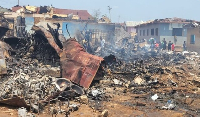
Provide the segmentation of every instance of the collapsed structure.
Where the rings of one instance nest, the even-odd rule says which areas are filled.
[[[64,28],[64,36],[60,35],[59,28],[61,25],[55,21],[51,25],[43,22],[37,25],[31,26],[34,33],[26,33],[23,18],[20,17],[15,30],[17,33],[12,33],[12,26],[13,20],[8,20],[2,16],[0,26],[0,48],[0,72],[1,76],[0,103],[20,107],[26,107],[18,109],[18,115],[25,116],[27,110],[35,113],[42,114],[47,113],[47,116],[61,114],[67,116],[72,112],[77,111],[79,107],[81,108],[82,104],[86,104],[80,115],[81,117],[84,112],[91,114],[91,112],[96,113],[102,112],[101,116],[108,117],[108,110],[110,116],[122,115],[123,116],[169,116],[173,115],[188,116],[199,116],[199,81],[199,57],[197,53],[193,52],[181,52],[177,53],[161,51],[150,51],[144,47],[142,48],[136,48],[134,44],[130,43],[128,39],[120,36],[120,34],[124,35],[123,28],[118,25],[111,25],[109,29],[115,30],[119,32],[116,37],[119,39],[114,40],[110,39],[104,49],[103,54],[108,55],[104,58],[87,53],[80,43],[79,39],[87,32],[91,33],[92,37],[92,42],[96,38],[98,44],[98,37],[96,37],[99,33],[93,35],[94,31],[88,31],[78,34],[80,38],[73,38],[65,39],[70,33],[65,27],[71,23],[62,23],[62,29]],[[112,32],[107,33],[101,32],[107,39]],[[113,46],[111,41],[117,41],[120,46]],[[91,108],[99,112],[90,111],[89,113],[86,108]],[[86,23],[85,27],[88,26],[92,27],[96,25]],[[99,55],[98,49],[93,54]],[[12,37],[16,34],[19,38]],[[71,24],[77,24],[73,22]]]

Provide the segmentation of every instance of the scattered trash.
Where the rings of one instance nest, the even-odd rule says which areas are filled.
[[[172,100],[168,100],[167,104],[166,105],[162,107],[162,109],[173,110],[176,106]]]
[[[158,95],[156,94],[155,94],[150,98],[154,101],[158,99]]]

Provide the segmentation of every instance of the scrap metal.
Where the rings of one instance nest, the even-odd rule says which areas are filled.
[[[62,46],[58,46],[56,43],[54,37],[56,37],[51,35],[55,33],[53,33],[52,30],[48,31],[43,27],[39,26],[33,26],[33,28],[32,29],[39,33],[44,35],[48,41],[51,46],[55,49],[58,54],[60,58],[62,73],[62,77],[70,80],[75,83],[79,84],[79,85],[84,87],[88,89],[93,80],[97,72],[101,62],[102,60],[103,62],[103,58],[87,53],[83,47],[73,38],[69,39],[64,42],[63,42]],[[51,29],[49,25],[49,29]],[[62,47],[64,48],[59,48]]]

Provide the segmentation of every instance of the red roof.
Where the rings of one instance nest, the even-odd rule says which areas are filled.
[[[21,8],[23,7],[19,6],[14,6],[13,8],[12,6],[12,11],[15,12]]]
[[[86,20],[87,20],[92,17],[88,12],[87,10],[76,10],[66,9],[62,9],[54,8],[53,11],[54,14],[64,14],[68,15],[69,14],[77,15],[81,18],[79,19]]]

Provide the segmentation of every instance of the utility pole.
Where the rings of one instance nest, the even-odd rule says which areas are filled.
[[[18,7],[19,5],[19,0],[18,1]]]
[[[109,5],[108,7],[110,18],[110,22],[111,20],[111,9],[112,9]]]

